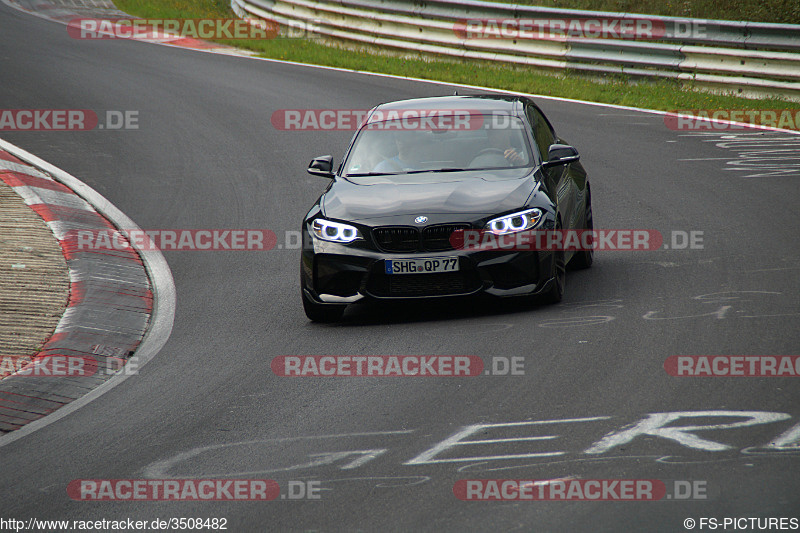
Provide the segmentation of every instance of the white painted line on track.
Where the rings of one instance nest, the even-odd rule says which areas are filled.
[[[416,465],[461,462],[478,462],[496,460],[519,459],[563,456],[565,451],[557,451],[534,453],[448,458],[435,458],[444,452],[457,446],[479,444],[483,444],[492,441],[487,439],[471,441],[465,439],[469,436],[488,429],[499,428],[584,422],[591,422],[605,420],[611,418],[606,416],[576,418],[553,420],[528,421],[493,424],[476,424],[468,426],[429,449],[403,464],[408,465]],[[556,435],[545,435],[547,436],[524,437],[505,439],[491,439],[495,441],[506,443],[515,441],[550,440],[560,437]]]
[[[364,432],[290,437],[282,437],[261,439],[201,446],[152,463],[143,469],[143,475],[147,478],[165,478],[169,477],[168,471],[174,466],[182,462],[196,457],[203,453],[230,448],[242,446],[273,444],[296,441],[321,440],[371,436],[401,435],[413,433],[417,430],[411,429],[409,430],[399,430]],[[351,450],[339,452],[319,454],[321,458],[312,464],[317,465],[327,464],[354,454],[359,454],[363,457],[352,462],[344,469],[353,468],[385,452],[385,449],[377,450],[372,449],[368,450]],[[258,472],[261,473],[281,471],[296,469],[300,466],[309,466],[307,465],[295,465],[290,467]],[[246,475],[255,474],[253,472],[235,474],[238,475]],[[226,473],[225,476],[234,476],[234,474]],[[209,477],[215,477],[210,474],[203,474]]]

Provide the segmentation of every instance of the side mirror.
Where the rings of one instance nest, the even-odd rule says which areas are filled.
[[[333,158],[331,155],[327,155],[315,158],[311,161],[307,170],[309,174],[326,178],[333,179],[333,173],[332,169],[333,163]]]
[[[575,148],[571,146],[562,144],[554,144],[549,147],[548,154],[548,160],[542,163],[543,168],[547,168],[571,163],[579,160],[580,156]]]

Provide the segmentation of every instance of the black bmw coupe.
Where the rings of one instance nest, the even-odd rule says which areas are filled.
[[[302,222],[303,246],[301,266],[301,287],[304,310],[311,320],[325,322],[340,319],[347,305],[367,299],[380,300],[463,296],[482,293],[498,296],[531,296],[543,303],[556,303],[563,298],[566,264],[586,269],[593,261],[592,248],[574,251],[507,248],[482,249],[461,246],[463,232],[477,230],[500,237],[535,230],[593,229],[590,185],[577,151],[560,139],[540,109],[528,97],[509,95],[422,98],[383,104],[372,109],[363,120],[336,171],[331,155],[313,159],[307,172],[332,180]]]

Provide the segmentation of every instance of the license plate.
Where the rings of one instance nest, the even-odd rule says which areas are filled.
[[[458,258],[450,257],[442,257],[438,258],[427,258],[405,259],[385,260],[385,270],[386,274],[414,274],[435,273],[454,272],[459,270],[459,263]]]

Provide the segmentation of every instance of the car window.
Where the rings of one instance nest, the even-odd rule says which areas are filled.
[[[536,143],[543,161],[547,161],[548,151],[550,146],[555,143],[555,135],[550,125],[540,111],[532,105],[528,105],[526,113],[534,134]]]
[[[531,166],[534,158],[525,136],[523,123],[519,118],[508,115],[477,115],[472,117],[466,126],[443,129],[419,128],[408,128],[408,122],[390,120],[370,123],[361,130],[344,165],[346,175],[392,174],[417,173],[433,171],[446,172],[465,170],[520,168]]]

